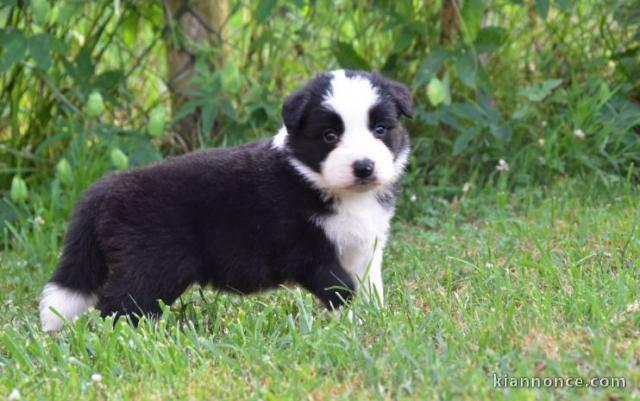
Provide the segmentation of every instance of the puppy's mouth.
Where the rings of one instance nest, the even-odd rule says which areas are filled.
[[[371,177],[367,178],[361,179],[356,179],[354,183],[347,188],[353,191],[360,192],[364,192],[375,189],[381,186],[383,184],[375,177]]]

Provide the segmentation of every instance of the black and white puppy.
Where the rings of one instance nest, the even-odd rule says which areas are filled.
[[[318,75],[284,101],[282,115],[285,125],[272,139],[228,149],[214,149],[199,151],[142,168],[111,174],[89,188],[74,209],[59,265],[44,288],[40,303],[41,322],[45,331],[59,330],[64,323],[59,316],[71,321],[94,304],[104,315],[135,315],[160,312],[158,300],[171,305],[193,282],[243,294],[274,288],[284,283],[296,283],[312,292],[329,308],[338,308],[352,297],[354,290],[361,285],[368,298],[383,302],[382,257],[394,208],[397,183],[405,168],[409,153],[409,138],[399,119],[412,113],[411,94],[405,86],[375,73],[339,70]]]

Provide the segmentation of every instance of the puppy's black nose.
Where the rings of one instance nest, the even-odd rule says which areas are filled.
[[[353,173],[355,177],[362,179],[370,177],[373,173],[375,164],[373,160],[367,159],[363,159],[357,161],[353,163]]]

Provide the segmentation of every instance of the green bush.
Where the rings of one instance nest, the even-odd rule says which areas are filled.
[[[186,39],[176,36],[173,22],[164,20],[162,2],[5,0],[0,2],[0,184],[9,200],[13,177],[21,177],[29,188],[63,184],[77,192],[108,170],[140,165],[162,158],[162,154],[185,151],[175,145],[172,123],[197,110],[203,113],[197,127],[198,146],[228,146],[271,135],[278,129],[281,99],[315,72],[338,68],[377,70],[409,84],[414,95],[415,118],[407,124],[413,138],[411,169],[406,181],[418,191],[440,191],[448,195],[461,193],[464,184],[483,185],[501,178],[507,186],[543,183],[567,175],[594,175],[606,182],[623,177],[638,179],[640,108],[640,14],[630,1],[499,1],[465,0],[455,11],[454,22],[446,21],[442,3],[406,1],[274,1],[242,2],[230,0],[223,45],[216,47],[195,45],[196,72],[194,89],[181,109],[171,111],[166,54],[167,44]]]

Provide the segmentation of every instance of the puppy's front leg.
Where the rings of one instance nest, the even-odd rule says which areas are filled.
[[[384,293],[381,268],[382,269],[383,252],[386,241],[377,241],[372,255],[370,252],[368,257],[358,263],[358,267],[354,271],[360,290],[364,296],[366,301],[373,303],[381,307],[384,306]]]
[[[384,243],[377,244],[369,267],[367,276],[363,283],[366,296],[369,302],[378,302],[380,307],[384,306],[384,293],[382,275],[381,271],[382,267]]]
[[[336,261],[328,265],[321,265],[309,270],[303,275],[299,279],[300,284],[310,291],[323,302],[328,309],[336,310],[352,299],[355,288],[355,284],[349,273]]]

